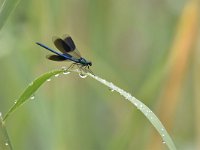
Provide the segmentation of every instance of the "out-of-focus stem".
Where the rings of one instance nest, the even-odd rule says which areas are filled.
[[[172,47],[170,50],[169,61],[168,59],[167,67],[169,71],[168,75],[166,78],[166,84],[162,95],[161,96],[161,101],[159,111],[160,116],[161,120],[165,123],[166,126],[169,131],[172,129],[173,122],[176,111],[176,109],[179,103],[179,94],[180,94],[185,75],[188,68],[188,64],[190,60],[190,57],[193,52],[192,46],[193,46],[196,41],[198,25],[199,13],[198,9],[199,5],[198,6],[199,2],[194,0],[190,0],[185,6],[181,17],[177,27],[177,32],[173,44],[172,42]],[[162,149],[160,144],[157,144],[160,139],[156,136],[154,134],[153,138],[153,142],[151,142],[150,147],[155,150],[158,149]]]

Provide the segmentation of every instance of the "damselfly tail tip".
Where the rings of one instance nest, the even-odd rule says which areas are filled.
[[[42,45],[38,42],[34,42],[38,45]]]

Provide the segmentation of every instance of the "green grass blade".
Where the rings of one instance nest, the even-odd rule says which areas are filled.
[[[162,139],[162,143],[167,145],[170,150],[176,150],[176,148],[172,140],[164,126],[163,126],[161,122],[155,114],[143,103],[134,97],[129,93],[109,82],[97,76],[91,75],[93,74],[87,74],[91,77],[103,84],[109,87],[112,91],[116,91],[117,92],[121,95],[127,100],[131,102],[132,104],[136,106],[136,108],[142,112],[155,128],[159,133]]]
[[[42,84],[50,78],[55,75],[63,72],[63,70],[54,70],[56,71],[52,71],[44,74],[39,77],[31,83],[29,85],[17,100],[16,102],[15,100],[15,103],[10,109],[5,116],[3,120],[5,121],[10,114],[11,114],[19,107],[31,97]]]
[[[1,115],[1,112],[0,115],[0,150],[12,150],[12,147],[8,136],[7,131],[5,127],[5,125],[3,119]]]
[[[171,138],[159,119],[158,118],[146,105],[134,97],[129,93],[109,82],[95,75],[93,75],[89,73],[85,74],[88,75],[94,79],[107,86],[113,91],[115,91],[119,93],[120,95],[124,96],[125,99],[129,101],[137,107],[146,117],[160,134],[162,139],[163,139],[163,144],[166,144],[170,150],[176,150],[176,148]],[[44,74],[39,77],[30,84],[29,85],[22,94],[16,102],[11,108],[6,115],[5,114],[4,120],[6,120],[8,116],[12,113],[20,106],[30,98],[43,83],[53,76],[67,71],[68,70],[56,70]],[[78,70],[69,70],[72,71],[80,73],[80,71]]]
[[[0,10],[0,29],[2,28],[6,21],[9,16],[14,9],[20,1],[21,0],[5,0],[2,4]]]

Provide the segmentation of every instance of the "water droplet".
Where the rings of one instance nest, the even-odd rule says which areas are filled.
[[[161,128],[161,131],[164,131],[164,128]]]
[[[88,75],[87,74],[79,73],[79,76],[82,78],[86,78]]]
[[[151,112],[153,111],[149,110],[150,113],[153,113]]]
[[[2,117],[2,113],[0,111],[0,117]]]
[[[55,74],[57,75],[53,75],[56,77],[57,77],[61,74]]]
[[[30,99],[33,100],[35,99],[35,96],[31,96]]]
[[[131,99],[133,97],[129,94],[126,94],[127,99]],[[123,91],[120,91],[120,93],[123,93]]]
[[[8,146],[9,145],[6,141],[5,145]]]
[[[138,107],[138,105],[135,101],[134,105],[137,107]]]
[[[16,105],[17,101],[17,100],[15,100],[14,102]]]
[[[50,77],[48,80],[47,78],[47,82],[51,81]]]
[[[70,73],[66,67],[62,67],[63,73],[64,74],[69,74]]]
[[[163,137],[166,135],[162,134],[162,138]]]
[[[101,79],[102,83],[106,83],[106,80],[102,79],[102,81]]]
[[[113,87],[114,86],[112,82],[110,82],[110,86]]]
[[[110,91],[113,92],[116,90],[109,88]]]
[[[165,144],[167,143],[163,140],[162,143]]]
[[[63,72],[64,75],[70,74],[70,72],[66,70],[66,71]]]

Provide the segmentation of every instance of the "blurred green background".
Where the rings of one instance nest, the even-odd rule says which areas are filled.
[[[34,42],[41,42],[53,48],[52,35],[61,36],[66,33],[71,35],[83,57],[93,62],[91,69],[95,74],[112,82],[127,91],[150,107],[158,116],[170,134],[178,149],[185,150],[200,149],[200,113],[199,109],[200,103],[200,96],[199,92],[200,84],[200,57],[199,7],[199,0],[162,0],[127,0],[123,1],[119,0],[26,0],[19,3],[10,16],[0,33],[0,110],[4,115],[28,84],[40,75],[48,71],[71,65],[67,62],[61,63],[49,61],[45,57],[49,52],[37,46]],[[108,89],[90,78],[82,79],[75,73],[54,78],[41,87],[35,95],[35,99],[30,101],[18,109],[6,122],[7,128],[14,150],[130,150],[134,149],[147,150],[167,149],[158,133],[145,117],[131,104],[118,94]]]

